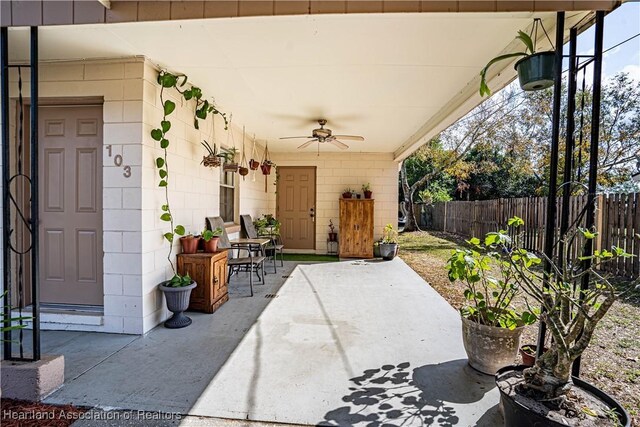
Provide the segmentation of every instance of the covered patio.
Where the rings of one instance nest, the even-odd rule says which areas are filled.
[[[95,406],[105,408],[168,412],[210,417],[315,425],[401,425],[499,425],[501,420],[497,410],[498,396],[493,379],[479,374],[468,367],[460,335],[459,315],[450,305],[400,259],[389,261],[347,261],[334,263],[298,264],[289,261],[278,275],[268,275],[266,286],[255,286],[256,297],[248,298],[243,276],[232,280],[230,301],[212,315],[190,313],[195,323],[179,335],[159,326],[142,337],[81,332],[43,331],[43,351],[64,354],[67,359],[66,385],[46,399],[47,403]]]

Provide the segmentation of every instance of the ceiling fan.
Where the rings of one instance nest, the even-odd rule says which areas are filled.
[[[333,135],[332,130],[324,127],[327,123],[327,119],[319,119],[318,122],[321,128],[314,129],[311,136],[282,137],[279,139],[301,139],[303,138],[310,139],[298,147],[298,149],[303,149],[315,142],[322,143],[329,143],[343,150],[349,148],[349,146],[339,140],[365,141],[362,136],[348,135]]]

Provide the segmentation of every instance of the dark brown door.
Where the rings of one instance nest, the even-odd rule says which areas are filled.
[[[316,167],[278,167],[277,217],[281,223],[281,238],[286,249],[292,249],[311,250],[315,249],[315,225]]]
[[[39,167],[40,215],[39,232],[41,301],[47,303],[103,305],[102,191],[102,106],[62,107],[43,107],[39,109]]]

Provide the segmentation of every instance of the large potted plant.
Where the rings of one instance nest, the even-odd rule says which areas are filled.
[[[519,83],[521,88],[526,91],[530,91],[541,90],[550,87],[554,84],[555,74],[555,52],[551,51],[536,52],[536,42],[532,40],[531,36],[520,30],[516,38],[522,42],[525,48],[524,52],[517,52],[500,55],[490,60],[480,73],[481,79],[480,87],[479,91],[481,96],[490,95],[491,92],[486,82],[486,74],[489,68],[494,64],[498,62],[516,57],[523,57],[515,63],[515,68],[518,73]],[[542,26],[540,18],[534,21],[534,33],[538,25]]]
[[[530,311],[519,311],[512,307],[512,299],[520,293],[514,279],[504,272],[507,267],[501,260],[498,246],[503,235],[508,237],[503,230],[502,234],[489,232],[482,243],[477,237],[467,241],[469,248],[454,250],[446,265],[450,282],[461,281],[465,286],[464,295],[466,302],[461,309],[463,344],[468,357],[468,365],[481,372],[492,375],[500,368],[513,364],[517,356],[521,336],[524,326],[535,322],[536,316]]]
[[[528,300],[542,307],[540,318],[552,338],[546,351],[538,357],[532,367],[520,366],[511,366],[500,369],[496,375],[506,426],[511,427],[578,425],[630,425],[630,418],[621,406],[607,394],[590,384],[571,376],[573,362],[581,356],[590,343],[597,325],[620,295],[601,269],[602,264],[633,256],[618,247],[593,251],[593,255],[573,258],[570,253],[570,241],[580,241],[586,245],[598,235],[594,230],[576,229],[563,236],[565,251],[561,255],[565,263],[562,268],[555,262],[543,256],[539,256],[521,247],[517,238],[512,240],[502,232],[497,232],[496,251],[508,275],[514,279],[515,285],[525,293]],[[511,218],[510,223],[517,227],[524,223],[520,218]],[[540,268],[543,260],[548,263],[546,269]],[[640,279],[636,279],[636,289]]]
[[[389,223],[384,227],[382,240],[381,240],[379,245],[380,253],[381,257],[385,260],[392,260],[396,255],[398,251],[398,231],[394,229],[392,224]]]

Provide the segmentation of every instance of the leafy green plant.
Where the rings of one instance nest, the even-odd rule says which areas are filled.
[[[177,107],[174,101],[165,98],[165,89],[174,89],[187,101],[194,101],[194,127],[199,130],[199,120],[205,120],[209,114],[218,114],[223,118],[226,130],[228,126],[228,120],[225,113],[218,110],[213,103],[203,98],[201,89],[193,85],[187,87],[187,76],[183,74],[173,74],[163,70],[159,74],[157,80],[161,87],[160,98],[163,111],[163,116],[159,127],[153,129],[150,133],[153,140],[157,141],[163,151],[163,155],[156,158],[156,166],[160,179],[158,186],[164,189],[164,203],[161,207],[162,213],[159,219],[169,223],[169,231],[164,234],[164,238],[170,243],[167,258],[175,275],[170,281],[180,277],[177,273],[171,257],[173,248],[172,244],[176,235],[182,236],[186,233],[183,225],[175,224],[169,201],[168,183],[169,185],[168,150],[170,143],[168,134],[172,125],[170,117]]]
[[[228,164],[233,163],[235,163],[236,158],[239,153],[238,149],[234,147],[230,147],[228,148],[222,148],[219,153],[218,156],[225,160],[223,161]]]
[[[371,191],[371,188],[370,183],[367,183],[362,185],[362,190],[363,192],[367,191]]]
[[[4,318],[4,307],[11,309],[13,308],[10,305],[5,303],[8,293],[6,290],[0,297],[3,302],[2,307],[0,307],[0,342],[5,342],[4,338],[4,332],[17,330],[23,329],[28,325],[21,323],[24,321],[30,321],[34,318],[26,316]],[[21,322],[15,325],[13,322]],[[10,343],[14,341],[9,340]]]
[[[275,218],[272,214],[265,214],[261,217],[254,220],[254,225],[259,236],[280,236],[280,229],[281,225],[280,221]]]
[[[222,228],[218,227],[213,230],[206,229],[202,231],[201,236],[203,240],[207,242],[211,240],[213,237],[217,237],[221,236],[223,232]]]
[[[490,60],[480,73],[481,79],[479,92],[481,96],[490,95],[492,94],[486,82],[486,74],[491,65],[504,60],[516,57],[524,57],[535,53],[535,47],[533,41],[529,35],[522,31],[518,31],[516,38],[524,44],[525,50],[524,52],[517,52],[500,55]]]
[[[190,285],[192,282],[192,280],[188,273],[187,274],[183,276],[176,274],[172,277],[172,279],[168,282],[167,286],[172,287],[182,287]]]
[[[390,223],[383,228],[383,236],[381,242],[383,244],[397,244],[398,242],[398,231],[394,229],[393,225]]]
[[[476,238],[469,240],[472,249],[455,251],[447,264],[450,280],[461,279],[467,286],[465,293],[471,309],[462,313],[482,322],[497,322],[500,316],[504,317],[509,302],[517,293],[523,293],[528,308],[533,301],[542,308],[539,312],[530,308],[519,314],[513,311],[500,323],[510,327],[520,322],[529,323],[537,317],[545,324],[552,338],[547,350],[536,361],[534,366],[524,370],[524,382],[517,390],[552,407],[561,406],[572,385],[571,378],[571,368],[574,361],[580,357],[589,344],[597,325],[620,295],[604,273],[603,264],[635,256],[618,247],[593,251],[593,255],[573,257],[571,242],[581,243],[583,253],[598,235],[597,231],[580,228],[571,230],[561,237],[564,242],[564,252],[558,255],[564,260],[562,267],[544,255],[531,252],[522,247],[518,230],[525,222],[520,218],[514,217],[508,220],[508,229],[486,234],[484,244]],[[499,275],[491,275],[490,263],[494,265]],[[640,281],[639,277],[626,292],[630,292]],[[488,300],[489,295],[494,298],[490,304]],[[546,265],[545,269],[541,268],[543,261]],[[507,298],[501,293],[508,293]]]
[[[467,241],[471,248],[456,249],[446,263],[448,277],[451,282],[460,281],[465,285],[464,295],[466,303],[460,310],[462,316],[468,319],[483,325],[513,329],[520,326],[534,323],[537,319],[537,309],[530,308],[527,310],[519,311],[512,307],[511,302],[521,292],[512,267],[509,261],[503,259],[502,249],[507,247],[511,242],[511,238],[508,234],[508,229],[486,234],[484,242],[475,237]],[[531,265],[538,262],[531,260]]]

